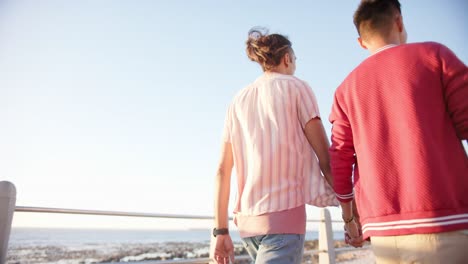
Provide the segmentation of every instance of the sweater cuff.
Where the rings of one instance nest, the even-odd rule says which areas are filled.
[[[337,198],[340,202],[349,202],[353,200],[354,198],[354,192],[352,192],[348,194],[341,194],[335,193],[335,194]]]

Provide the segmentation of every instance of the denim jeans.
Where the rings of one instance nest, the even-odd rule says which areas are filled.
[[[263,235],[245,238],[242,238],[244,246],[255,264],[300,264],[302,261],[305,234],[271,234],[269,235]]]

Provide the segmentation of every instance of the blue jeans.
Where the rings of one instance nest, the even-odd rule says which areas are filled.
[[[244,246],[255,264],[300,264],[302,261],[305,234],[272,234],[270,235],[263,235],[245,238],[242,238]]]

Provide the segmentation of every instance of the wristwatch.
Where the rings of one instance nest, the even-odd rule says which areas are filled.
[[[216,237],[218,235],[224,235],[229,234],[229,232],[228,228],[214,228],[213,231],[213,236]]]

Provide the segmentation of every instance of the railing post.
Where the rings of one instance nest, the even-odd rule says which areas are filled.
[[[328,209],[322,207],[320,215],[321,221],[319,229],[319,264],[335,264],[335,255],[334,242],[332,225],[330,213]]]
[[[10,235],[12,221],[15,208],[16,198],[16,191],[15,187],[11,182],[5,181],[1,181],[0,184],[0,264],[4,264],[6,261],[7,252],[8,248],[8,243]]]
[[[209,258],[209,264],[215,264],[216,262],[214,260],[215,244],[216,241],[212,234],[211,228],[209,234],[210,239],[210,243]]]

